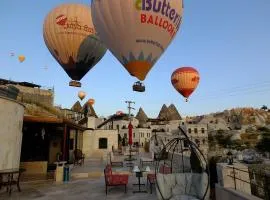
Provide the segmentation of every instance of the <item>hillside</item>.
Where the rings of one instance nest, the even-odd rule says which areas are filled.
[[[225,110],[222,112],[213,113],[213,114],[204,115],[201,119],[199,123],[209,123],[211,128],[212,127],[219,128],[223,130],[235,130],[246,129],[254,127],[261,127],[266,126],[270,124],[270,112],[261,109],[251,108],[233,108],[235,109]],[[196,119],[197,117],[193,118]]]

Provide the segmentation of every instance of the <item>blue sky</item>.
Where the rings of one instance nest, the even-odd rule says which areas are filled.
[[[270,4],[270,0],[229,0],[223,1],[205,0],[201,1],[195,0],[186,0],[183,21],[177,36],[150,72],[144,82],[146,86],[146,93],[137,93],[132,91],[132,85],[135,81],[108,50],[102,60],[81,80],[82,88],[68,87],[69,77],[53,58],[45,46],[42,33],[43,21],[48,12],[60,3],[71,2],[90,4],[90,1],[83,0],[79,1],[49,0],[44,1],[30,0],[8,0],[0,2],[0,65],[1,69],[0,78],[11,79],[17,81],[28,81],[48,87],[55,87],[55,104],[69,108],[78,100],[77,93],[81,89],[88,93],[87,98],[94,98],[96,102],[94,107],[98,115],[106,116],[114,113],[118,110],[126,111],[125,100],[132,100],[136,102],[135,106],[137,112],[139,107],[143,107],[148,116],[156,117],[162,105],[174,103],[181,115],[193,115],[209,113],[235,107],[249,106],[259,107],[265,104],[269,106],[270,92]],[[188,103],[185,102],[183,97],[175,91],[170,82],[171,73],[177,68],[183,66],[194,66],[200,73],[201,79],[196,91],[192,94]],[[9,52],[13,52],[17,55],[22,54],[26,56],[25,62],[19,63],[16,57],[11,57]],[[43,66],[49,66],[46,71]]]

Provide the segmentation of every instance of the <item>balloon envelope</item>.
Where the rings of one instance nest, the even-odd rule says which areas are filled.
[[[191,67],[183,67],[175,70],[172,74],[171,78],[171,82],[175,89],[186,98],[188,98],[193,92],[196,88],[198,84],[200,79],[199,72],[195,69]]]
[[[44,22],[43,29],[43,35],[45,43],[50,52],[66,72],[71,79],[76,80],[81,80],[86,73],[94,66],[95,66],[104,55],[106,51],[104,44],[102,44],[97,35],[92,22],[91,11],[90,7],[80,4],[63,4],[53,9],[47,16]]]
[[[18,59],[20,62],[24,62],[25,58],[25,56],[21,55],[19,57],[18,55]]]
[[[117,111],[116,114],[118,116],[125,114],[121,111]]]
[[[85,98],[86,94],[85,92],[81,91],[78,92],[78,97],[82,100]]]
[[[94,99],[89,99],[88,102],[88,104],[93,105],[94,105],[95,101]]]
[[[182,21],[183,7],[183,0],[172,0],[168,1],[162,0],[92,0],[92,16],[95,27],[101,39],[107,47],[112,53],[121,63],[131,75],[137,77],[139,80],[143,81],[148,73],[159,58],[166,49],[175,36],[179,28]]]

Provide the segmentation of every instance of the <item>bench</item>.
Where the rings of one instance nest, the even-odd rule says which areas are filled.
[[[74,149],[74,165],[79,164],[81,165],[84,164],[85,154],[84,155],[80,149],[76,149],[75,151]]]
[[[128,174],[113,174],[112,171],[111,165],[107,165],[104,170],[105,183],[106,187],[106,194],[107,196],[108,187],[111,186],[125,186],[125,192],[126,194],[126,189],[128,182],[128,176],[129,178]]]

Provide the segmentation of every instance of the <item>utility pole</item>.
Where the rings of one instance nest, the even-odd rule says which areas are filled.
[[[128,104],[128,111],[129,123],[128,127],[129,131],[128,130],[129,134],[129,159],[128,157],[129,163],[127,163],[131,168],[133,165],[131,152],[132,138],[132,131],[131,116],[131,111],[132,109],[135,110],[135,108],[131,107],[131,104],[135,104],[135,102],[131,101],[126,101],[124,102]]]
[[[131,104],[135,104],[135,102],[133,101],[126,101],[124,102],[128,104],[128,116],[131,123],[131,111],[132,109],[135,110],[135,108],[131,107]]]

